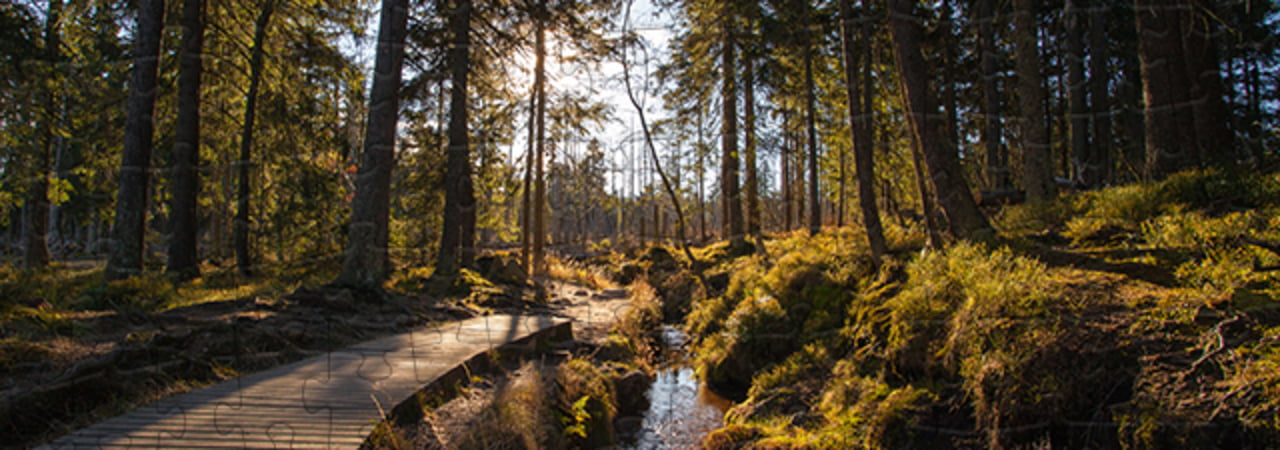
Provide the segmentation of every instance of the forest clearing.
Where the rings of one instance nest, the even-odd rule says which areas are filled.
[[[1280,130],[1280,7],[1275,2],[1184,0],[926,1],[498,0],[9,0],[0,8],[0,447],[31,448],[155,401],[416,330],[502,314],[573,319],[574,340],[511,356],[490,347],[491,363],[445,390],[414,394],[415,407],[379,413],[363,445],[374,448],[1268,448],[1280,445]],[[684,424],[675,410],[697,411],[701,418]]]

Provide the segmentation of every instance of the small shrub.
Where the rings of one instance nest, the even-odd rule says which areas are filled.
[[[558,388],[555,403],[564,435],[574,446],[582,448],[596,448],[612,444],[615,438],[613,427],[613,420],[617,413],[616,405],[617,401],[611,379],[587,359],[573,358],[558,366],[555,375],[555,383]]]
[[[624,342],[619,342],[641,360],[649,361],[657,354],[656,341],[657,333],[662,324],[662,302],[657,296],[655,290],[645,282],[641,281],[631,285],[629,290],[631,298],[630,307],[613,326],[611,335],[616,336]]]
[[[599,290],[614,289],[618,287],[611,276],[603,269],[593,266],[589,266],[578,262],[562,260],[557,258],[549,258],[547,272],[550,278],[578,284]]]
[[[534,363],[526,362],[513,375],[491,404],[481,413],[478,421],[471,424],[467,432],[451,445],[461,449],[521,448],[563,448],[566,444],[559,430],[553,391],[553,381]]]

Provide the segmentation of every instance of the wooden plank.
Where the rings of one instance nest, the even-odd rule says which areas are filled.
[[[531,339],[569,338],[569,320],[539,316],[496,315],[437,325],[363,343],[156,402],[65,436],[41,448],[132,448],[136,447],[219,448],[357,448],[385,413],[432,382],[489,351],[524,350]]]

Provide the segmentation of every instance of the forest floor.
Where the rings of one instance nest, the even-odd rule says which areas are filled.
[[[3,286],[12,295],[0,318],[0,435],[5,436],[0,447],[30,447],[157,399],[365,341],[430,324],[495,313],[543,314],[574,318],[574,334],[582,340],[600,340],[626,302],[625,290],[598,291],[553,280],[544,287],[526,283],[497,284],[473,272],[445,285],[436,280],[405,278],[400,287],[413,286],[420,294],[397,288],[378,295],[336,289],[299,287],[284,295],[267,291],[263,294],[191,304],[194,291],[169,288],[165,281],[145,279],[99,287],[72,277],[91,278],[101,273],[101,263],[81,262],[57,266],[43,275],[13,274]],[[19,285],[25,283],[57,283],[74,298],[54,298],[50,292]],[[88,286],[75,293],[66,286],[79,283]],[[315,277],[302,285],[319,285]],[[33,279],[61,277],[58,281]]]
[[[891,222],[885,227],[890,249],[879,268],[871,263],[864,233],[855,227],[766,236],[764,252],[735,254],[724,244],[694,251],[706,264],[706,295],[695,299],[683,326],[693,340],[695,366],[705,382],[739,403],[726,414],[726,426],[703,441],[708,448],[1085,448],[1273,448],[1280,438],[1280,281],[1276,270],[1280,237],[1280,176],[1203,171],[1180,174],[1161,183],[1132,185],[1064,196],[1053,202],[1007,208],[991,215],[1000,235],[989,242],[959,242],[927,250],[919,227]]]

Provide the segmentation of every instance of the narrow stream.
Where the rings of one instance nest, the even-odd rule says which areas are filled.
[[[697,448],[704,437],[710,432],[722,426],[724,413],[731,406],[731,402],[711,392],[698,380],[685,355],[686,335],[675,327],[663,326],[662,336],[666,349],[664,353],[666,365],[659,373],[646,394],[649,401],[649,408],[644,414],[640,430],[633,435],[624,437],[621,448],[643,450]]]

